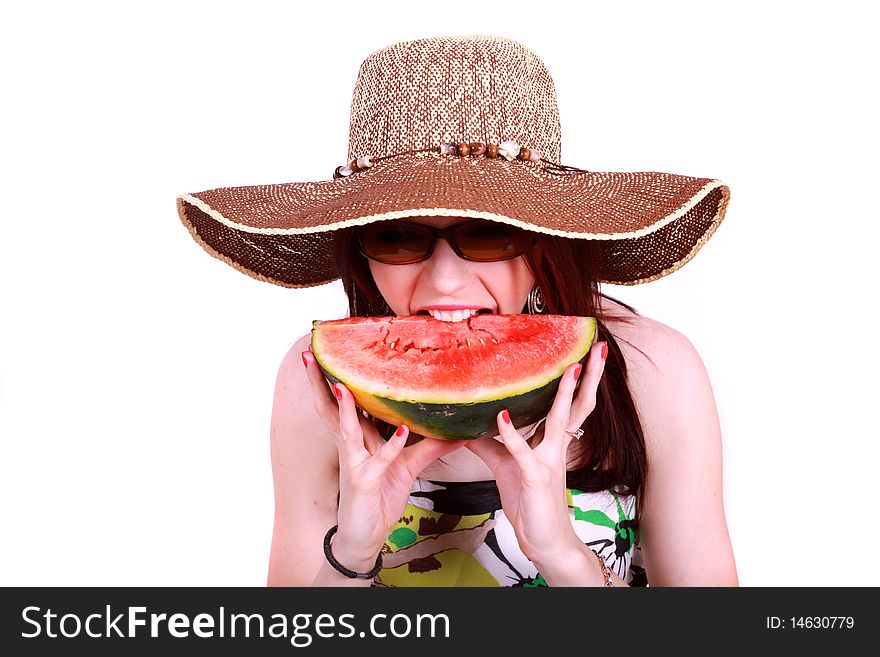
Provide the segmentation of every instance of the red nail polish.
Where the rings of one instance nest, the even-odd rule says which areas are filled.
[[[405,430],[403,425],[400,425],[397,429],[395,433],[395,436],[402,436]]]
[[[502,419],[506,424],[510,424],[511,422],[508,410],[504,409],[502,413]]]
[[[573,373],[573,377],[574,381],[577,381],[581,373],[582,369],[582,365],[578,364],[575,369]]]
[[[333,388],[336,396],[338,400],[342,400],[342,394],[340,389],[338,386],[338,384],[334,384]]]
[[[306,354],[308,352],[302,352],[301,355],[303,362],[304,366],[308,367],[308,364],[305,353]]]
[[[606,360],[608,352],[607,342],[602,342],[601,355],[602,360]]]

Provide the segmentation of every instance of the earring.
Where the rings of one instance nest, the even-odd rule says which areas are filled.
[[[536,284],[529,293],[527,306],[528,310],[528,314],[543,314],[544,310],[546,309],[543,295],[539,287]]]

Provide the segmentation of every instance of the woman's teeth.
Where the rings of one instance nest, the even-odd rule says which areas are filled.
[[[428,312],[437,320],[448,322],[458,322],[477,314],[479,312],[474,309],[447,311],[435,310],[433,309]]]

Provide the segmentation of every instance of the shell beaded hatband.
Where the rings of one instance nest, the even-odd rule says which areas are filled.
[[[586,173],[586,170],[554,163],[542,158],[539,150],[520,146],[517,142],[508,140],[497,144],[477,142],[444,143],[437,147],[419,149],[395,153],[375,158],[368,156],[359,157],[348,164],[337,167],[334,171],[333,178],[335,179],[347,177],[359,171],[373,167],[375,163],[396,156],[427,152],[438,152],[442,155],[450,155],[462,157],[477,156],[484,156],[490,158],[503,158],[509,161],[516,159],[521,161],[542,162],[547,165],[546,170],[557,173]]]

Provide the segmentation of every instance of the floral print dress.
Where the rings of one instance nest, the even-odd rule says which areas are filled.
[[[542,576],[520,550],[511,524],[505,517],[495,481],[447,482],[416,479],[405,512],[394,526],[383,549],[383,568],[375,581],[375,586],[397,586],[484,587],[507,586],[534,587],[547,586]],[[569,513],[575,532],[585,544],[603,556],[611,570],[632,586],[647,586],[647,580],[637,539],[637,529],[634,521],[635,497],[616,495],[612,491],[589,492],[567,489]]]

